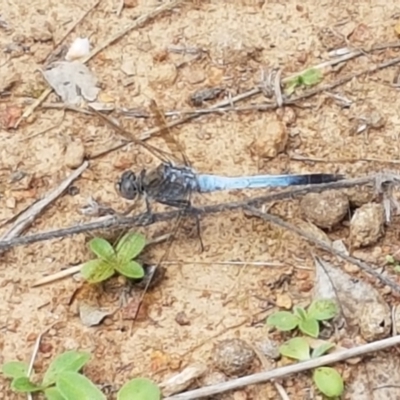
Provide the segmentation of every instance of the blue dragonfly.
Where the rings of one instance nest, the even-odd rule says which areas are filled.
[[[258,189],[274,187],[284,187],[302,185],[314,185],[332,182],[343,179],[343,175],[319,173],[306,174],[264,175],[243,176],[231,177],[199,173],[191,167],[183,149],[171,133],[159,109],[152,100],[151,107],[159,121],[160,132],[167,131],[163,137],[172,153],[165,152],[160,149],[134,138],[131,133],[125,130],[103,114],[95,112],[115,129],[134,142],[144,147],[162,161],[156,168],[148,171],[144,169],[137,174],[130,170],[123,172],[116,185],[118,191],[123,198],[133,200],[140,196],[145,198],[148,210],[150,211],[149,200],[173,207],[185,208],[191,205],[190,199],[192,192],[205,193],[226,190],[243,189]],[[179,153],[180,158],[176,157]]]

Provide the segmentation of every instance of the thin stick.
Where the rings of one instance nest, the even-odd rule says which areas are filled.
[[[9,240],[17,236],[22,232],[29,226],[30,226],[35,219],[47,206],[58,198],[68,187],[75,179],[81,175],[84,170],[88,167],[89,163],[86,161],[68,177],[56,188],[51,191],[42,199],[34,203],[27,209],[19,215],[15,222],[13,226],[0,237],[0,239],[5,240]]]
[[[156,8],[149,13],[138,18],[131,24],[92,51],[87,57],[82,60],[82,63],[86,63],[88,61],[93,57],[103,50],[108,46],[116,41],[132,30],[137,28],[141,26],[150,20],[156,17],[163,12],[170,10],[179,4],[183,2],[183,0],[175,0],[170,3],[166,3]],[[18,127],[22,120],[30,116],[33,111],[46,99],[53,89],[50,87],[45,90],[37,100],[30,106],[26,109],[22,115],[15,124],[14,128]]]
[[[264,213],[253,207],[245,207],[250,213],[264,220],[284,228],[295,233],[308,241],[329,252],[355,265],[368,274],[375,277],[384,284],[390,287],[394,290],[400,293],[400,286],[385,276],[379,273],[375,269],[365,262],[357,258],[350,256],[343,252],[337,250],[329,244],[316,238],[308,233],[289,223],[276,216],[266,213]]]
[[[321,366],[333,364],[337,362],[379,351],[400,344],[400,335],[378,341],[326,355],[318,358],[283,367],[270,371],[263,372],[240,378],[214,385],[193,390],[188,392],[165,398],[164,400],[192,400],[240,388],[246,386],[263,383],[273,379],[278,379],[290,375],[310,370]]]
[[[146,212],[132,217],[122,217],[110,216],[90,223],[44,232],[23,237],[0,241],[0,250],[8,249],[17,246],[24,245],[47,240],[51,240],[68,236],[101,229],[120,227],[146,226],[152,223],[171,221],[181,214],[182,210],[175,210],[160,213],[154,213],[150,222]],[[374,182],[378,179],[382,182],[393,182],[393,176],[389,176],[379,174],[371,176],[351,179],[323,184],[291,189],[283,192],[251,198],[244,201],[222,203],[201,207],[191,207],[190,212],[196,215],[204,215],[242,209],[248,206],[256,206],[265,203],[279,201],[296,197],[311,192],[320,192],[327,189],[332,189],[347,188],[359,185],[370,184]]]

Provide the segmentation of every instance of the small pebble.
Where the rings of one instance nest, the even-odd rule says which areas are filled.
[[[71,45],[65,57],[66,61],[71,61],[79,59],[86,56],[90,53],[90,43],[88,38],[81,38],[77,37]]]
[[[83,163],[85,156],[85,149],[81,140],[76,139],[76,140],[71,141],[68,145],[65,154],[65,165],[69,168],[73,169],[77,168]]]
[[[240,339],[227,339],[217,344],[214,349],[214,356],[213,356],[216,367],[226,375],[242,376],[249,370],[252,365],[255,358],[255,354],[252,348],[244,341]]]
[[[341,191],[330,190],[320,193],[309,193],[304,196],[300,204],[302,212],[306,219],[313,223],[318,227],[328,229],[341,222],[348,212],[349,208],[349,201],[347,196]]]
[[[284,124],[279,120],[269,122],[265,131],[260,133],[255,141],[251,144],[250,149],[252,154],[262,158],[272,158],[285,151],[288,140],[288,133],[286,128]]]
[[[378,203],[368,203],[357,209],[354,214],[350,222],[350,242],[353,248],[358,248],[372,245],[377,242],[379,238],[383,235],[384,231],[385,215],[383,206]]]
[[[346,190],[346,192],[348,196],[350,204],[354,207],[360,207],[365,204],[371,202],[375,200],[377,196],[377,194],[374,188],[372,187],[364,186],[360,186],[362,187],[354,187]]]
[[[362,336],[367,342],[371,342],[382,339],[386,338],[390,335],[391,327],[391,311],[389,306],[384,302],[366,302],[362,308],[361,314],[359,320],[360,332]]]
[[[183,326],[190,325],[190,320],[186,314],[187,313],[183,312],[184,311],[180,312],[175,316],[175,320],[179,325]]]

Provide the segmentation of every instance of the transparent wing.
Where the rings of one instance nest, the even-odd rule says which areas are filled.
[[[179,163],[190,167],[190,163],[185,153],[185,150],[183,146],[172,132],[165,119],[164,114],[159,107],[155,101],[156,100],[151,100],[150,104],[150,108],[155,117],[159,132],[165,141],[170,151],[173,155],[175,159],[178,159]]]
[[[89,105],[92,111],[111,127],[122,135],[125,139],[138,145],[142,146],[152,154],[164,162],[169,163],[174,159],[174,155],[164,151],[145,142],[145,141],[137,139],[132,133],[122,127],[111,118],[98,111],[94,108]]]

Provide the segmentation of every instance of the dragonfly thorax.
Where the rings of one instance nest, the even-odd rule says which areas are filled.
[[[142,195],[144,191],[143,188],[140,177],[136,175],[133,171],[127,170],[129,171],[124,171],[116,185],[117,190],[122,197],[129,200],[134,200],[138,195]]]

